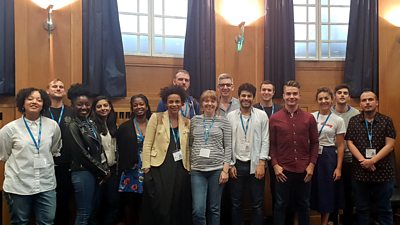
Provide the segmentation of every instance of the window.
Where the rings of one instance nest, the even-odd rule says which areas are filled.
[[[118,0],[119,14],[120,24],[125,55],[137,55],[160,56],[183,57],[186,28],[187,6],[187,0]]]
[[[343,60],[346,54],[346,50],[350,4],[350,0],[294,0],[294,14],[295,36],[295,55],[296,59],[315,60]]]

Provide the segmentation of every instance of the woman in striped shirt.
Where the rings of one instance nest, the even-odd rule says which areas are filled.
[[[203,114],[195,116],[191,121],[190,144],[191,177],[192,193],[192,205],[193,225],[206,225],[206,208],[208,208],[208,225],[219,225],[220,221],[220,209],[221,197],[224,184],[228,181],[229,164],[231,160],[231,126],[228,120],[224,117],[216,115],[216,111],[218,108],[218,98],[215,91],[211,90],[205,90],[200,97],[200,104]],[[208,207],[205,206],[208,201]]]

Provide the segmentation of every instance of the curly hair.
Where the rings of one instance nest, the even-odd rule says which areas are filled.
[[[144,101],[147,108],[146,114],[146,118],[148,119],[150,118],[152,114],[151,109],[150,107],[148,98],[144,95],[142,94],[139,94],[132,96],[130,100],[130,107],[132,112],[131,115],[132,119],[134,117],[133,108],[134,100],[138,98],[142,99]]]
[[[174,86],[170,86],[162,88],[160,92],[160,96],[163,102],[166,103],[168,98],[168,96],[173,95],[171,94],[176,94],[180,96],[182,104],[186,101],[187,97],[186,91],[181,87],[180,86],[176,86],[172,85]]]
[[[77,98],[81,96],[85,96],[91,98],[93,97],[93,95],[89,88],[81,84],[77,83],[72,85],[71,86],[68,91],[67,96],[71,103],[75,103],[74,102]]]
[[[240,96],[241,92],[244,91],[250,92],[253,96],[254,99],[256,96],[256,87],[253,85],[249,83],[244,83],[240,85],[238,89],[238,96]]]
[[[334,95],[331,89],[327,87],[320,87],[322,88],[318,88],[316,94],[315,98],[316,98],[317,101],[318,99],[318,95],[321,93],[328,93],[332,100],[333,98],[334,100]]]
[[[25,111],[24,105],[25,101],[32,93],[36,91],[39,92],[40,95],[43,101],[43,104],[42,109],[40,113],[42,114],[46,111],[48,110],[51,105],[51,101],[49,96],[44,90],[31,87],[29,88],[20,89],[16,96],[16,103],[18,110],[20,113],[24,113]]]
[[[117,119],[116,113],[115,113],[113,105],[110,99],[109,99],[105,96],[99,96],[94,99],[94,100],[92,104],[91,111],[91,116],[94,122],[99,133],[106,135],[108,131],[113,138],[116,137],[117,129],[116,121]],[[97,103],[102,100],[106,100],[108,103],[110,107],[110,112],[107,117],[106,119],[106,123],[105,124],[103,120],[96,112],[96,107]]]

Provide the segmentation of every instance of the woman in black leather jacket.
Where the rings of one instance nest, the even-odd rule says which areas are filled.
[[[75,224],[78,225],[87,224],[90,216],[93,210],[94,204],[96,202],[97,190],[100,184],[104,182],[106,178],[111,174],[107,164],[107,159],[101,144],[100,134],[97,131],[93,122],[89,118],[92,100],[90,91],[80,84],[73,84],[68,91],[68,97],[71,101],[71,105],[74,111],[74,116],[69,125],[68,131],[63,141],[64,144],[69,145],[68,149],[72,149],[72,158],[71,171],[72,183],[75,191],[76,207],[77,210]]]

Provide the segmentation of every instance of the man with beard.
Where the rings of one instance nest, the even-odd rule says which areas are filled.
[[[61,155],[54,158],[55,166],[55,172],[57,185],[56,190],[57,203],[56,214],[54,224],[59,225],[66,225],[70,224],[70,209],[71,199],[73,199],[73,190],[71,180],[70,163],[71,165],[71,150],[64,146],[60,150]],[[51,106],[43,115],[56,121],[60,127],[62,140],[64,137],[65,132],[68,128],[68,123],[71,121],[72,111],[70,107],[64,105],[63,100],[66,94],[64,83],[59,79],[54,79],[48,83],[46,92],[48,93],[51,101]]]
[[[251,205],[253,210],[252,225],[263,225],[263,195],[265,179],[265,171],[266,161],[268,157],[269,147],[268,116],[261,110],[252,107],[256,93],[256,89],[252,84],[246,83],[240,85],[238,91],[240,108],[229,113],[227,117],[232,126],[232,142],[233,162],[230,171],[230,186],[232,206],[232,225],[239,225],[243,223],[242,210],[242,203],[246,186],[249,185],[248,191],[250,192],[252,201]]]
[[[382,114],[377,112],[378,102],[378,98],[374,92],[368,90],[361,92],[360,101],[361,114],[355,116],[350,119],[346,135],[347,144],[353,156],[353,187],[355,199],[357,219],[357,224],[370,224],[370,209],[373,204],[377,215],[377,222],[380,224],[393,224],[393,216],[390,199],[392,195],[394,187],[394,169],[392,163],[393,157],[392,153],[396,136],[396,132],[391,118]]]
[[[189,118],[190,120],[193,116],[201,114],[200,113],[200,109],[199,104],[197,100],[191,96],[188,96],[180,111],[183,116]],[[182,87],[187,93],[190,86],[190,76],[188,71],[184,70],[178,70],[178,71],[175,75],[173,81],[172,80],[174,86],[175,85]],[[166,105],[166,103],[161,100],[160,101],[157,108],[157,112],[163,112],[167,110]]]

